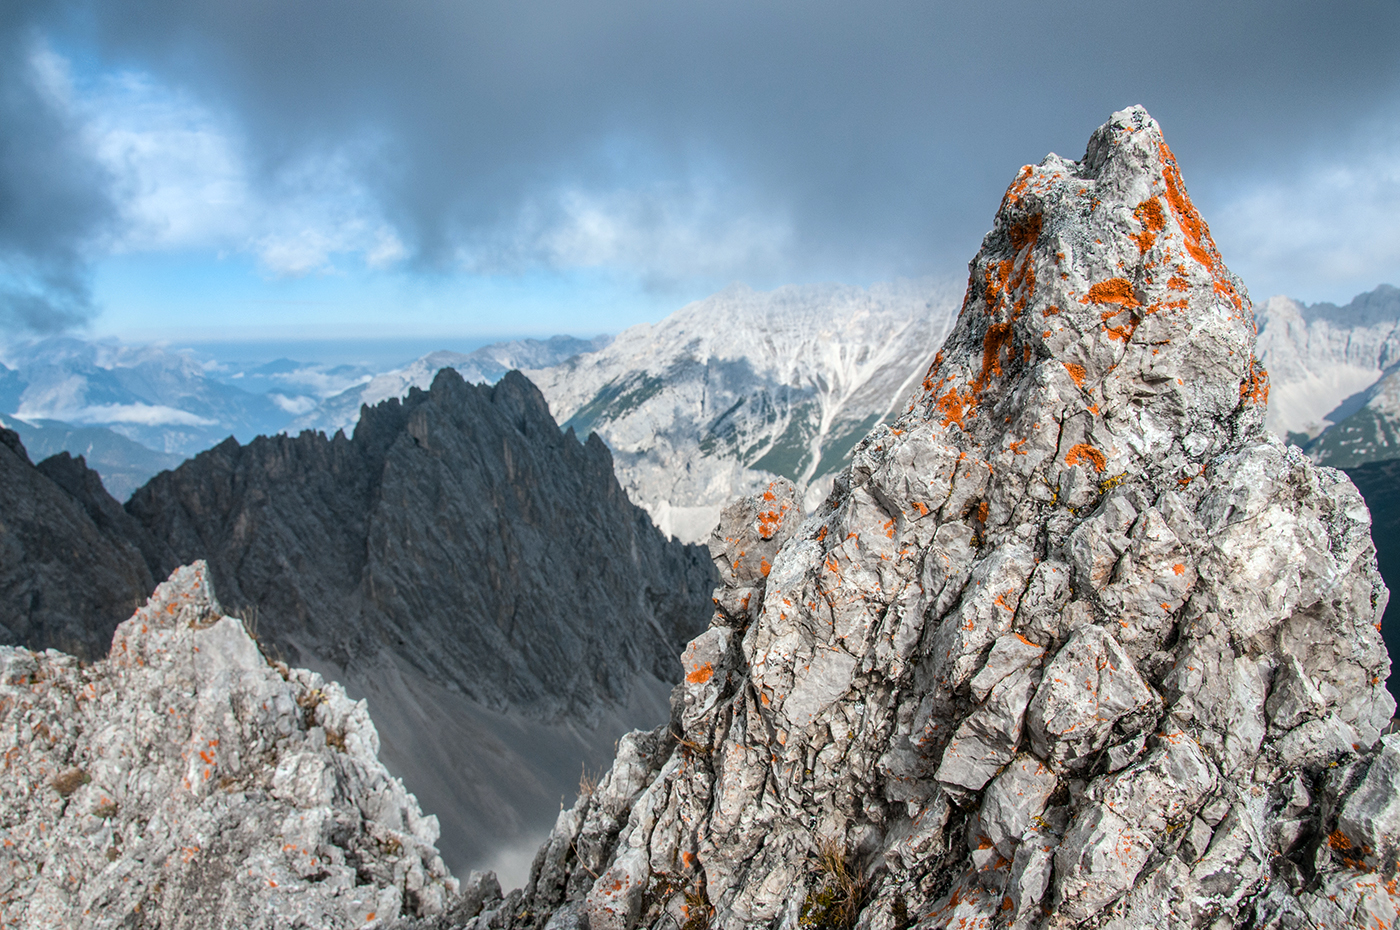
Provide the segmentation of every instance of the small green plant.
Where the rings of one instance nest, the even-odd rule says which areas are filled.
[[[816,881],[803,904],[799,920],[800,926],[812,930],[851,930],[855,925],[869,892],[868,882],[852,864],[838,842],[833,839],[825,839],[819,845],[813,870]]]

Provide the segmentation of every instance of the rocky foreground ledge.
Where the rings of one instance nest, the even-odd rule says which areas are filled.
[[[1386,602],[1362,498],[1341,472],[1316,466],[1263,430],[1269,381],[1254,356],[1255,325],[1246,289],[1225,267],[1156,123],[1139,107],[1113,115],[1077,163],[1053,155],[1016,177],[974,262],[960,319],[902,419],[867,436],[823,508],[799,527],[790,486],[727,510],[711,547],[724,578],[711,628],[690,644],[669,727],[623,739],[616,764],[595,792],[562,814],[524,892],[476,920],[476,926],[605,930],[651,927],[796,928],[1381,928],[1395,925],[1400,834],[1400,736],[1380,737],[1396,706],[1383,686],[1391,666],[1377,627]]]
[[[61,653],[0,647],[0,926],[27,928],[334,928],[379,925],[399,916],[440,914],[459,890],[437,855],[438,824],[377,760],[378,737],[363,702],[350,702],[340,686],[306,670],[268,664],[240,620],[222,615],[211,591],[203,562],[178,569],[115,634],[109,658],[89,666]]]

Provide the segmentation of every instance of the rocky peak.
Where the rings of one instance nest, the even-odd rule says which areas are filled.
[[[380,926],[401,915],[421,917],[440,913],[458,889],[436,852],[438,826],[378,761],[379,738],[363,702],[350,702],[339,685],[308,671],[268,663],[240,620],[223,615],[210,587],[207,567],[201,563],[178,569],[115,634],[109,658],[88,666],[60,653],[0,647],[0,790],[5,812],[0,860],[0,920],[7,926],[250,928]]]
[[[727,509],[712,550],[725,575],[712,628],[688,647],[670,729],[625,738],[612,773],[560,819],[523,895],[477,923],[621,930],[670,917],[683,926],[928,928],[1390,925],[1400,822],[1400,739],[1377,740],[1396,706],[1383,687],[1390,665],[1376,625],[1386,602],[1363,502],[1350,482],[1264,432],[1268,377],[1255,359],[1253,310],[1243,285],[1225,267],[1157,124],[1139,107],[1112,115],[1077,163],[1054,155],[1018,173],[974,262],[960,318],[901,419],[866,436],[823,507],[801,526],[772,527],[770,500]],[[781,541],[760,564],[760,586],[736,556]]]

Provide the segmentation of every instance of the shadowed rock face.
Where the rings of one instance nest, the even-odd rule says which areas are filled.
[[[1384,686],[1390,663],[1376,626],[1386,602],[1362,499],[1342,473],[1319,467],[1263,430],[1269,381],[1255,358],[1253,312],[1242,283],[1226,269],[1154,120],[1133,107],[1095,131],[1079,163],[1053,155],[1017,175],[975,260],[959,321],[900,419],[867,435],[824,506],[801,526],[790,488],[727,510],[711,546],[725,573],[711,628],[688,647],[670,729],[629,735],[598,789],[560,817],[523,893],[491,908],[474,925],[616,930],[696,919],[721,928],[861,925],[868,928],[1312,926],[1390,926],[1400,829],[1400,737],[1378,738],[1395,707]],[[757,574],[738,554],[763,551]]]
[[[0,427],[0,644],[22,644],[38,650],[56,648],[92,662],[106,654],[115,627],[146,599],[155,585],[140,546],[145,539],[142,530],[103,489],[99,475],[65,452],[32,466],[17,433]]]
[[[246,447],[230,440],[147,484],[129,502],[128,510],[167,546],[160,570],[206,558],[223,600],[256,617],[257,635],[298,662],[303,652],[347,667],[387,649],[443,684],[495,709],[515,709],[540,719],[591,719],[602,703],[623,701],[639,672],[673,681],[675,647],[695,631],[707,608],[711,576],[700,549],[667,542],[618,488],[606,447],[594,437],[583,445],[557,428],[538,390],[516,372],[493,387],[469,385],[451,369],[440,371],[431,388],[366,409],[352,439],[315,434],[257,439]]]
[[[164,547],[154,561],[157,572],[205,558],[222,600],[247,621],[269,653],[316,670],[366,700],[381,730],[383,760],[443,825],[439,846],[449,867],[460,872],[487,864],[502,869],[498,856],[533,847],[548,830],[562,800],[574,797],[582,768],[595,772],[607,764],[619,733],[666,718],[666,694],[681,672],[674,655],[703,626],[714,578],[703,549],[666,540],[618,487],[607,448],[594,436],[582,444],[556,426],[538,390],[516,372],[492,387],[465,384],[456,371],[444,370],[429,389],[365,409],[352,439],[309,433],[258,439],[244,447],[231,440],[158,477],[134,495],[127,509]],[[501,875],[523,883],[524,864]]]

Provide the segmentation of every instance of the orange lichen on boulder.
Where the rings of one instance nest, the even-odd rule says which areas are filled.
[[[694,668],[686,676],[686,682],[693,684],[699,684],[708,682],[713,676],[713,668],[712,663],[706,662]]]
[[[1136,298],[1132,283],[1124,278],[1116,277],[1095,284],[1090,287],[1088,294],[1089,301],[1098,304],[1119,304],[1127,308],[1140,307],[1140,301]]]
[[[1077,387],[1083,388],[1085,380],[1086,374],[1084,366],[1074,363],[1064,362],[1063,365],[1071,378]]]
[[[1071,446],[1065,457],[1065,464],[1070,467],[1081,461],[1085,461],[1092,465],[1097,471],[1101,472],[1105,470],[1107,465],[1106,458],[1103,452],[1090,444],[1081,443]]]
[[[964,398],[955,387],[949,389],[946,393],[938,397],[936,403],[936,408],[943,418],[941,425],[945,427],[954,424],[966,429],[965,419],[972,401],[971,397]]]
[[[1011,343],[1013,335],[1011,323],[1002,322],[990,325],[984,335],[982,369],[973,383],[973,388],[976,392],[984,389],[992,376],[1002,376],[1001,351]]]
[[[1134,210],[1134,215],[1143,226],[1143,231],[1130,237],[1138,244],[1140,252],[1144,254],[1151,248],[1156,239],[1156,234],[1165,228],[1165,215],[1160,203],[1157,199],[1153,198],[1142,202]]]
[[[1257,358],[1251,356],[1250,368],[1246,378],[1240,384],[1240,395],[1242,403],[1253,404],[1263,406],[1267,404],[1269,393],[1269,381],[1267,370],[1259,362]]]

